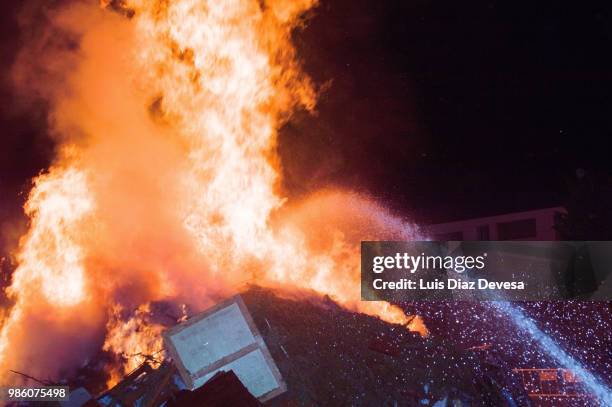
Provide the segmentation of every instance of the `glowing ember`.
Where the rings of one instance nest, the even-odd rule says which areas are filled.
[[[348,308],[402,324],[425,335],[427,331],[420,319],[407,317],[400,308],[385,303],[359,302],[359,241],[365,239],[412,239],[416,231],[365,196],[341,191],[323,191],[298,202],[286,203],[279,189],[281,171],[276,153],[277,130],[296,108],[313,109],[315,96],[310,80],[300,71],[289,37],[303,13],[315,4],[312,0],[145,1],[133,0],[124,3],[132,19],[104,8],[79,4],[51,14],[54,28],[80,38],[80,49],[49,47],[46,53],[36,53],[37,46],[26,47],[18,60],[18,86],[45,96],[53,107],[50,123],[61,137],[58,142],[72,153],[60,155],[49,172],[37,178],[25,209],[32,222],[18,252],[19,263],[9,294],[16,302],[3,325],[0,340],[0,365],[16,369],[26,365],[29,372],[55,375],[78,362],[77,352],[92,352],[86,345],[71,349],[72,357],[43,353],[52,346],[39,337],[38,315],[44,312],[46,332],[64,347],[93,341],[73,331],[96,333],[107,327],[104,349],[123,356],[155,352],[159,346],[159,328],[143,319],[150,301],[171,300],[201,308],[251,281],[295,295],[302,288],[328,295]],[[138,309],[128,322],[121,320],[119,309]],[[123,371],[132,369],[141,359],[129,359]]]

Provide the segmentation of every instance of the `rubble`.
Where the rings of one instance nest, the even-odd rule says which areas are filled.
[[[328,299],[306,294],[285,299],[276,292],[258,287],[251,287],[238,298],[233,298],[168,329],[164,336],[169,350],[163,363],[146,362],[114,387],[96,398],[100,406],[147,407],[193,405],[214,405],[224,399],[231,405],[249,405],[284,406],[370,405],[411,406],[427,402],[429,406],[446,399],[452,402],[460,400],[471,405],[488,402],[511,406],[513,388],[500,379],[508,369],[505,363],[497,359],[499,351],[488,343],[459,344],[451,340],[435,336],[423,338],[408,331],[404,326],[387,323],[377,318],[343,309]],[[251,378],[230,364],[256,349],[264,349],[270,357],[253,367],[269,369],[269,363],[273,363],[286,390],[272,398],[259,393]],[[179,335],[185,335],[186,345],[195,340],[197,346],[180,345]],[[233,396],[241,397],[241,402],[229,402]]]
[[[160,368],[154,369],[149,362],[146,362],[126,376],[123,380],[111,389],[101,395],[97,399],[99,404],[108,407],[129,407],[133,406],[146,407],[158,406],[171,397],[175,393],[185,388],[184,384],[180,381],[174,365],[167,360],[158,367]]]

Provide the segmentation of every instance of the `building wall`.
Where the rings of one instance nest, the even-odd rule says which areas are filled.
[[[456,221],[426,226],[424,230],[429,237],[435,240],[463,240],[467,241],[490,240],[541,240],[545,241],[558,240],[558,236],[553,227],[555,214],[559,212],[565,213],[565,209],[561,207],[553,207],[542,209],[512,213],[494,216]]]

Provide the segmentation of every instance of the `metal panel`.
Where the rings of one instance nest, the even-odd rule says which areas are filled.
[[[265,401],[285,391],[286,387],[278,370],[241,297],[235,296],[166,331],[163,335],[166,346],[188,388],[193,389],[199,387],[212,377],[216,372],[233,370],[248,390],[261,401]]]

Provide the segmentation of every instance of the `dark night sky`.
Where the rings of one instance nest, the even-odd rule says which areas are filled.
[[[320,116],[299,129],[305,133],[314,120],[319,123],[314,134],[294,136],[324,147],[330,156],[330,178],[342,183],[359,184],[419,218],[435,220],[557,205],[565,199],[565,181],[580,167],[608,172],[612,168],[607,141],[612,129],[612,58],[612,23],[609,10],[603,7],[604,2],[567,2],[566,6],[547,2],[444,1],[360,1],[324,2],[299,42],[307,68],[319,82],[332,78],[332,86],[319,103]],[[314,153],[300,158],[319,166]]]
[[[308,22],[307,28],[295,35],[300,56],[307,70],[318,84],[329,83],[320,100],[316,117],[300,113],[281,132],[280,150],[285,170],[285,182],[290,191],[299,193],[332,183],[367,190],[388,204],[422,222],[557,205],[564,200],[564,182],[579,167],[611,173],[612,168],[607,141],[612,131],[612,20],[605,2],[425,1],[323,0]],[[27,188],[28,179],[46,167],[53,144],[45,137],[44,110],[41,106],[16,111],[6,83],[0,90],[0,115],[2,146],[0,153],[0,218],[12,218],[23,198],[16,195]],[[5,76],[19,44],[19,32],[14,16],[20,2],[1,3],[0,56]]]

